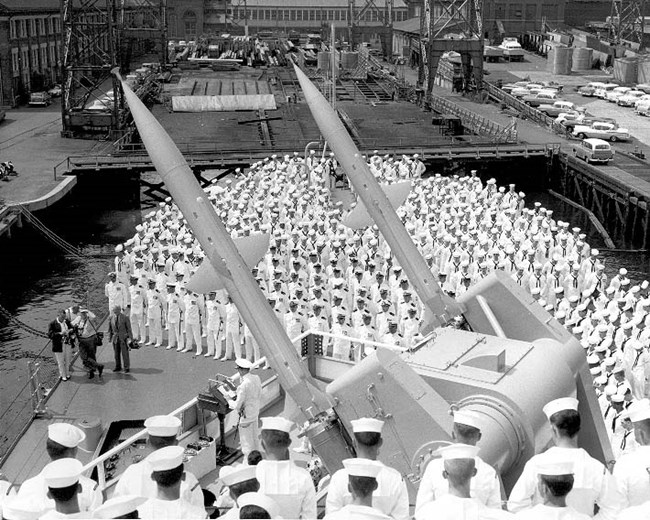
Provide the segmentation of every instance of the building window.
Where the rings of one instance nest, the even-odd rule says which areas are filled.
[[[19,76],[20,72],[20,62],[18,50],[18,49],[13,48],[15,49],[12,49],[12,67],[13,75],[14,77]]]
[[[495,3],[494,5],[495,15],[496,16],[494,16],[496,20],[504,20],[505,18],[505,4],[499,3]]]
[[[526,20],[531,21],[532,21],[536,20],[537,12],[537,4],[532,3],[534,4],[527,4],[526,7]]]
[[[40,18],[39,21],[39,34],[42,35],[46,35],[46,22],[45,18]]]
[[[297,13],[302,11],[297,11],[294,9],[292,9],[290,13],[290,17],[291,21],[295,21],[297,17]]]
[[[59,17],[55,17],[54,21],[55,27],[55,33],[57,34],[61,33],[61,22]]]
[[[286,9],[284,11],[284,20],[286,21],[290,20],[290,13],[292,13],[295,11]]]
[[[197,32],[197,26],[196,15],[193,10],[189,10],[184,13],[183,18],[183,23],[185,36],[188,37],[195,36]]]
[[[26,20],[22,19],[20,19],[19,21],[18,19],[19,29],[19,37],[24,39],[27,35],[26,24]]]
[[[558,19],[557,18],[557,5],[555,4],[543,4],[542,7],[542,16],[547,18],[547,21],[554,20]]]
[[[38,70],[41,68],[39,63],[39,59],[38,48],[32,48],[31,51],[31,60],[32,70]]]
[[[28,21],[30,21],[30,36],[37,36],[37,30],[36,19],[34,18],[32,18]]]
[[[343,21],[347,21],[348,17],[348,11],[344,9],[345,10],[341,10],[341,18],[339,18]]]
[[[17,38],[17,34],[16,21],[12,19],[10,21],[10,38],[13,39]]]
[[[512,19],[518,19],[522,18],[522,4],[518,4],[514,3],[516,4],[510,4],[509,7],[509,18]]]

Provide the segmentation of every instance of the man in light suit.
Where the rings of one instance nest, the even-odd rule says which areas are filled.
[[[130,371],[129,345],[132,340],[132,331],[129,317],[122,313],[121,306],[117,305],[113,307],[113,316],[111,316],[109,323],[109,340],[113,344],[115,364],[114,372],[120,372],[122,369],[122,358],[124,362],[124,372],[127,373]]]

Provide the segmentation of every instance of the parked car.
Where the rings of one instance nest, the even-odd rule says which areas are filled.
[[[640,90],[647,94],[650,94],[650,84],[645,83],[643,84],[637,84],[635,87],[635,89]]]
[[[643,96],[639,97],[634,100],[633,105],[635,109],[637,108],[639,104],[644,103],[650,101],[650,94],[644,94]]]
[[[585,107],[580,107],[571,102],[562,100],[558,100],[550,104],[543,104],[539,105],[538,110],[545,113],[550,117],[557,117],[559,114],[564,113],[571,111],[578,112],[583,112],[586,110]]]
[[[563,84],[560,84],[554,81],[542,81],[541,84],[545,89],[554,89],[560,92],[563,90],[564,86]]]
[[[557,91],[551,91],[543,90],[534,95],[524,96],[522,99],[523,102],[533,107],[537,107],[543,104],[551,104],[558,100],[558,95]]]
[[[578,88],[577,92],[586,97],[591,97],[595,96],[596,90],[605,86],[606,84],[602,82],[591,82],[586,85]]]
[[[29,106],[49,106],[51,102],[50,96],[47,92],[41,91],[43,92],[34,92],[30,94],[30,98],[28,102]]]
[[[56,83],[53,87],[48,90],[48,94],[52,97],[60,97],[62,94],[62,90],[61,85],[57,84]]]
[[[570,131],[578,125],[587,126],[591,126],[595,123],[608,123],[617,126],[617,124],[615,120],[611,118],[601,117],[589,116],[575,119],[567,119],[562,123],[565,128]]]
[[[609,102],[617,102],[618,98],[626,94],[632,90],[630,87],[617,87],[606,93],[605,99]]]
[[[592,138],[604,139],[613,142],[621,140],[628,140],[630,137],[629,131],[624,128],[619,128],[614,124],[602,122],[592,123],[592,126],[580,125],[576,125],[573,130],[573,136],[581,139]]]
[[[647,95],[643,91],[639,90],[630,90],[625,94],[618,97],[616,101],[618,105],[627,107],[631,107],[635,105],[636,100],[642,97]]]
[[[582,159],[589,163],[593,163],[595,162],[608,164],[607,163],[614,158],[614,151],[609,143],[601,139],[593,138],[586,138],[578,146],[574,146],[573,149],[574,156],[579,159]]]
[[[559,124],[563,124],[563,125],[569,121],[580,121],[584,118],[584,114],[579,112],[571,111],[566,111],[568,112],[563,112],[557,115],[555,122]]]
[[[506,92],[510,93],[514,88],[525,88],[526,86],[529,82],[525,81],[518,81],[520,82],[510,83],[505,84],[500,88]]]
[[[618,87],[619,87],[619,85],[614,83],[607,83],[601,87],[597,88],[594,94],[594,96],[602,99],[606,99],[607,93],[613,90]]]
[[[646,116],[650,115],[650,100],[644,102],[638,103],[635,109],[637,114],[641,115]]]

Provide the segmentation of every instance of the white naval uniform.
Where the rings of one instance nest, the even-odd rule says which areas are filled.
[[[642,504],[637,506],[630,507],[621,511],[617,517],[617,520],[648,520],[650,517],[650,499]]]
[[[89,512],[85,511],[82,511],[78,513],[71,513],[67,514],[61,513],[55,510],[50,510],[38,518],[41,520],[47,520],[70,519],[87,519],[89,516]]]
[[[650,500],[650,477],[647,470],[650,466],[650,446],[639,446],[635,451],[625,454],[619,458],[614,467],[613,474],[619,490],[623,496],[623,508],[640,505],[649,500]]]
[[[207,518],[207,514],[203,506],[197,506],[181,498],[177,500],[169,501],[151,497],[148,501],[138,507],[139,518],[147,520],[173,520],[184,519],[191,520]]]
[[[182,339],[180,327],[181,325],[181,314],[184,309],[184,305],[181,298],[175,293],[167,294],[167,315],[166,319],[168,330],[168,348],[178,345],[178,350],[182,350]]]
[[[501,509],[501,489],[500,482],[494,468],[477,456],[475,460],[477,474],[470,480],[470,496],[477,499],[481,503],[490,508]],[[416,512],[427,503],[435,501],[448,494],[449,490],[448,481],[443,477],[444,461],[440,458],[432,460],[427,466],[419,487],[416,499]]]
[[[514,515],[516,520],[589,520],[589,516],[579,512],[569,506],[565,507],[552,507],[541,504],[538,504],[530,509],[526,509]]]
[[[147,310],[146,308],[149,342],[155,342],[156,346],[161,346],[163,341],[162,323],[163,303],[163,297],[157,289],[149,289],[147,292]]]
[[[417,510],[414,516],[415,520],[494,520],[511,519],[515,517],[512,514],[502,510],[487,507],[478,500],[474,498],[462,498],[454,495],[446,494],[435,500],[427,503]]]
[[[146,333],[144,326],[145,294],[145,290],[142,286],[135,284],[137,285],[130,285],[128,289],[130,297],[130,318],[133,337],[135,341],[139,341],[144,340]]]
[[[283,518],[292,519],[316,519],[317,515],[315,490],[312,479],[308,471],[295,465],[291,460],[284,461],[262,460],[256,467],[256,475],[260,485],[260,492],[275,500],[280,506],[280,514]]]
[[[219,334],[219,330],[222,325],[221,321],[220,304],[217,300],[209,300],[206,302],[207,322],[207,339],[208,355],[212,355],[216,358],[220,358],[222,354],[222,343]]]
[[[392,517],[386,515],[373,507],[349,504],[343,507],[343,508],[332,513],[327,513],[323,520],[388,520]]]
[[[185,350],[190,351],[192,350],[192,339],[197,347],[196,355],[202,355],[202,345],[200,319],[200,309],[198,300],[196,296],[185,297],[185,331],[186,335]]]
[[[151,466],[146,457],[145,459],[137,463],[128,466],[120,478],[115,488],[113,496],[134,495],[150,498],[152,499],[157,497],[158,490],[156,482],[152,480],[151,476],[152,470]],[[191,472],[185,471],[185,478],[181,483],[180,493],[183,500],[188,502],[194,506],[202,508],[204,503],[202,491],[197,479]],[[142,512],[139,507],[138,510],[143,519]]]
[[[21,498],[28,499],[31,503],[38,504],[38,508],[44,511],[55,509],[55,501],[47,497],[48,487],[41,471],[41,473],[23,482],[18,491],[17,496]],[[84,476],[80,476],[81,491],[78,496],[79,505],[81,512],[91,511],[98,507],[102,504],[103,500],[102,494],[96,482]]]
[[[252,450],[260,450],[259,431],[259,414],[261,403],[262,384],[259,376],[247,372],[243,377],[241,383],[237,388],[237,396],[236,401],[232,402],[231,406],[240,417],[239,422],[239,428],[241,448],[245,458]]]
[[[533,457],[527,462],[521,475],[511,492],[508,504],[508,511],[517,512],[541,503],[541,498],[538,491],[538,474],[536,466],[546,454],[555,455],[564,459],[574,461],[574,485],[572,490],[567,496],[567,504],[582,513],[593,516],[594,505],[598,504],[599,508],[598,519],[603,520],[615,519],[617,512],[621,509],[622,498],[616,487],[615,479],[600,462],[593,458],[583,448],[568,448],[552,447],[544,453]]]
[[[396,520],[406,520],[410,519],[409,510],[409,500],[406,485],[400,473],[396,470],[383,464],[383,468],[377,476],[378,487],[373,493],[372,502],[373,508]],[[346,469],[339,469],[332,477],[328,489],[326,508],[327,515],[340,510],[345,506],[352,504],[352,496],[348,489],[349,475]]]

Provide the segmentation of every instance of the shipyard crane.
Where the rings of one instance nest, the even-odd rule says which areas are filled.
[[[451,51],[459,52],[461,58],[464,89],[481,88],[483,73],[483,49],[484,45],[483,22],[483,0],[424,0],[420,14],[420,59],[418,81],[427,94],[431,92],[434,84],[439,62],[444,53]]]
[[[119,82],[110,72],[118,65],[124,71],[128,70],[132,56],[138,49],[140,54],[157,49],[161,65],[166,62],[167,41],[166,32],[166,0],[83,0],[61,0],[62,26],[63,35],[62,48],[62,93],[61,104],[63,137],[118,138],[127,130],[130,120],[123,100]],[[145,44],[147,48],[136,49]]]
[[[612,0],[610,15],[608,19],[609,33],[609,38],[610,42],[616,45],[626,44],[635,46],[638,49],[642,49],[644,45],[644,26],[646,11],[645,0]]]
[[[347,11],[347,19],[348,41],[351,49],[355,49],[357,45],[362,42],[362,32],[367,20],[376,20],[381,23],[381,35],[382,49],[385,56],[390,57],[392,53],[392,34],[394,17],[393,16],[394,0],[355,0],[348,0]],[[372,26],[373,32],[377,32],[378,27]]]
[[[452,441],[450,408],[472,409],[481,417],[482,457],[500,472],[507,490],[512,487],[529,457],[552,442],[552,435],[542,411],[543,404],[557,397],[577,396],[582,414],[582,445],[603,462],[611,461],[611,450],[583,350],[577,340],[504,273],[497,271],[474,286],[457,301],[443,294],[399,219],[388,197],[379,185],[335,112],[302,71],[295,69],[305,97],[319,129],[344,168],[362,204],[379,229],[430,313],[429,319],[435,330],[422,342],[399,354],[380,348],[358,363],[297,352],[253,277],[241,246],[234,242],[173,141],[124,81],[122,85],[133,117],[149,155],[207,256],[200,269],[203,282],[225,287],[266,356],[288,398],[297,404],[300,421],[310,422],[305,432],[329,473],[335,472],[354,449],[350,442],[351,420],[364,416],[376,417],[385,421],[381,459],[404,475],[412,499],[426,465],[439,444]],[[467,326],[460,327],[454,317],[460,312]]]

